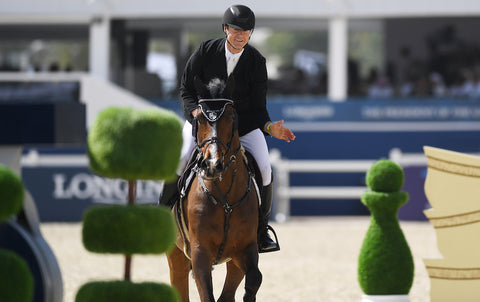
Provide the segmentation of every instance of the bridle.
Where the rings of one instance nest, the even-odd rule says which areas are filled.
[[[235,120],[235,124],[232,128],[230,139],[226,142],[217,136],[217,122],[222,116],[228,106],[233,106],[233,101],[226,99],[201,99],[199,102],[199,107],[203,115],[207,120],[212,128],[212,135],[204,139],[198,144],[198,121],[200,117],[195,117],[193,125],[193,134],[198,155],[197,162],[197,167],[202,167],[206,166],[205,161],[206,160],[203,151],[204,147],[208,148],[211,144],[220,146],[217,151],[221,153],[221,158],[220,162],[223,167],[218,174],[212,177],[207,176],[205,170],[200,169],[200,176],[205,179],[220,178],[222,181],[223,174],[235,161],[242,148],[239,146],[226,162],[226,156],[231,153],[232,144],[236,129],[236,117]]]

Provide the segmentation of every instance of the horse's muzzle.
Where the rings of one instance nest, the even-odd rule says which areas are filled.
[[[224,165],[222,160],[215,158],[211,159],[206,159],[202,161],[201,166],[201,167],[204,172],[206,177],[213,178],[220,176],[222,172],[223,173],[224,169]]]

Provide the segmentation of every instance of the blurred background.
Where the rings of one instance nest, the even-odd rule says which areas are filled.
[[[411,202],[400,211],[400,219],[425,220],[422,211],[429,206],[423,192],[426,164],[422,147],[427,145],[470,153],[480,153],[480,37],[474,30],[480,27],[480,2],[473,0],[453,1],[343,0],[242,1],[255,12],[257,23],[250,42],[266,57],[269,77],[268,106],[272,120],[284,119],[298,138],[290,144],[268,138],[277,184],[275,218],[281,222],[291,216],[318,215],[365,215],[369,212],[358,200],[365,188],[364,175],[372,162],[380,158],[390,158],[403,165],[406,176],[405,190],[410,193]],[[222,1],[78,0],[0,0],[0,149],[15,146],[21,149],[20,167],[23,179],[37,206],[41,221],[80,221],[84,208],[99,202],[123,203],[128,186],[121,181],[98,177],[89,171],[86,156],[86,135],[97,113],[108,106],[161,107],[176,111],[182,117],[178,100],[178,80],[188,57],[202,40],[223,36],[221,19],[226,8],[233,3]],[[140,202],[155,203],[161,190],[161,182],[141,181],[137,192]]]

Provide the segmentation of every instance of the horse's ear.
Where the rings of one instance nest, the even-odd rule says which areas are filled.
[[[224,90],[228,97],[226,98],[231,99],[233,98],[233,94],[235,86],[235,80],[233,74],[228,77],[226,85],[225,90]]]
[[[209,93],[206,86],[199,77],[200,76],[195,75],[194,78],[194,86],[197,93],[197,95],[200,99],[209,98]]]

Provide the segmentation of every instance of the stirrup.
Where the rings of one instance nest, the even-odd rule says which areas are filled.
[[[264,250],[266,249],[260,249],[260,246],[259,249],[259,253],[265,253],[278,251],[280,250],[280,246],[278,242],[278,238],[275,231],[274,230],[270,225],[267,225],[267,230],[266,234],[268,237],[268,230],[272,231],[273,234],[275,238],[274,242],[276,245],[276,247],[270,249]]]

